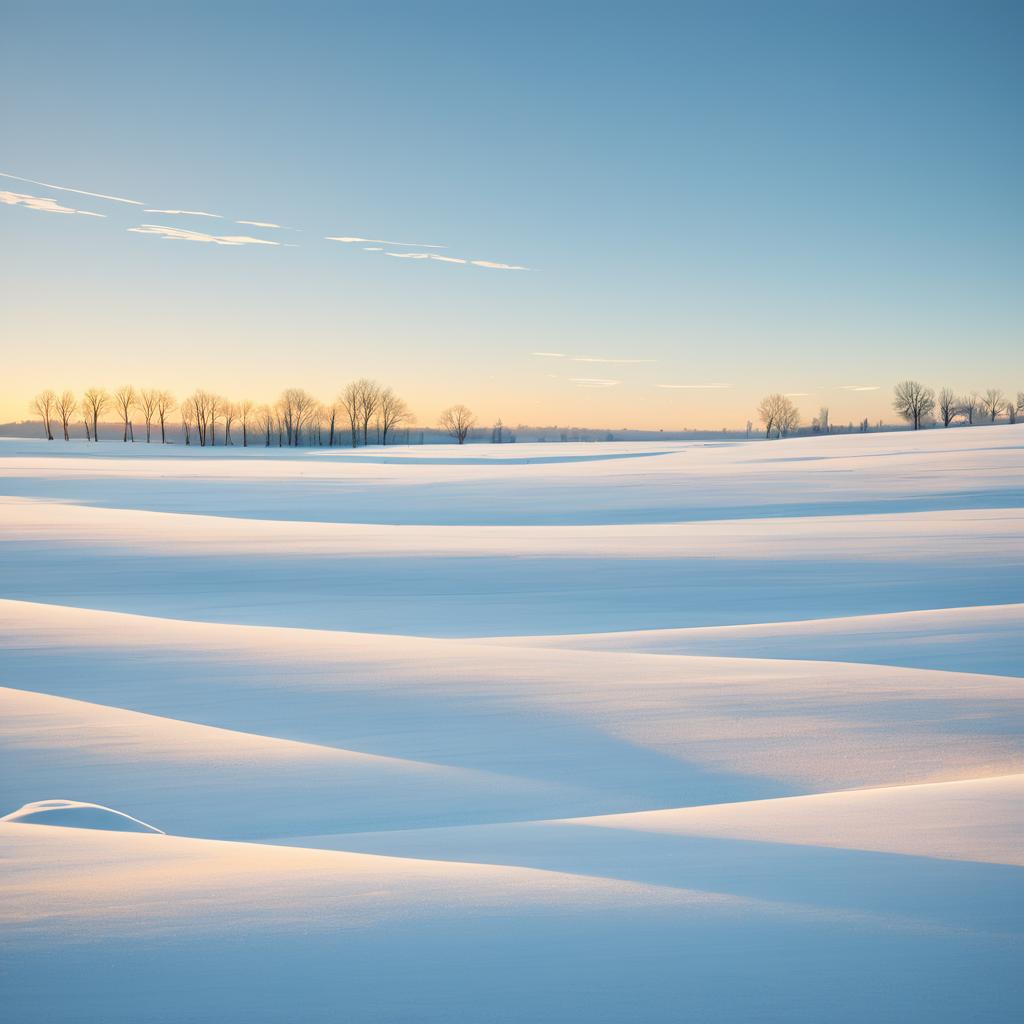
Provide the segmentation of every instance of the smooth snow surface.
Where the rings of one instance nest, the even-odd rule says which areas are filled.
[[[1020,962],[1024,892],[1024,426],[741,443],[569,444],[295,451],[0,440],[0,942],[4,1017],[21,1022],[351,1022],[1002,1021],[1015,1018],[1024,995]]]

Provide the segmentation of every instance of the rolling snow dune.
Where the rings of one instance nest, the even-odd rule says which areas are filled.
[[[214,621],[443,636],[605,631],[756,622],[899,611],[968,604],[1012,603],[1019,595],[1016,578],[1024,567],[1024,512],[1014,509],[606,527],[404,527],[258,521],[104,509],[0,498],[5,530],[0,539],[0,557],[6,566],[4,596],[25,600]]]
[[[22,1024],[279,1024],[284,1021],[678,1022],[1000,1022],[1014,1018],[1024,996],[1019,960],[1024,891],[1024,426],[749,442],[435,447],[350,451],[0,441],[0,897],[3,1013]]]
[[[765,796],[1024,771],[1024,706],[1019,679],[841,663],[646,655],[554,649],[502,648],[454,641],[192,623],[5,602],[0,605],[0,639],[9,683],[29,691],[43,678],[51,694],[229,729],[370,753],[597,789],[616,805],[641,799],[648,806],[732,801]]]
[[[494,1020],[678,1021],[681,1004],[702,1021],[815,1019],[826,1006],[832,1020],[897,1019],[913,1011],[935,1019],[959,1020],[968,1008],[996,1021],[1023,991],[1012,969],[1016,956],[1013,912],[907,915],[905,897],[895,912],[858,906],[871,900],[858,883],[883,874],[855,857],[833,865],[824,886],[846,883],[848,907],[817,897],[812,904],[526,868],[0,823],[0,844],[9,867],[0,880],[3,952],[10,971],[5,990],[21,1021],[52,1021],[54,1009],[72,1003],[67,1018],[136,1021],[163,1022],[195,1019],[196,1007],[210,1020],[338,1020],[339,1008],[361,1020]],[[950,864],[943,875],[929,875],[926,862],[914,862],[929,882],[961,883],[987,895],[1000,889],[1000,867]],[[803,893],[816,895],[823,880],[795,846],[782,865],[766,859],[769,874],[803,870],[808,876]],[[45,984],[57,935],[61,945],[61,985]],[[747,984],[729,988],[740,970]]]
[[[494,643],[626,652],[846,661],[1024,676],[1024,604],[953,608],[840,618],[668,630],[656,629],[615,633],[549,637],[497,638]]]

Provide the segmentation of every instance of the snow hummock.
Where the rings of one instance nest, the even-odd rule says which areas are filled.
[[[122,812],[98,804],[64,799],[52,799],[28,803],[0,819],[1,822],[31,824],[122,832],[164,834],[161,830]]]

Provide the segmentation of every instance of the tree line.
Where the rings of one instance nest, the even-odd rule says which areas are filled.
[[[1024,415],[1024,391],[1017,393],[1016,398],[1006,396],[1000,389],[989,389],[982,395],[971,393],[958,395],[952,388],[944,387],[938,392],[913,380],[899,382],[894,389],[893,410],[915,430],[937,421],[947,428],[959,421],[966,425],[982,422],[996,423],[1004,415],[1007,422],[1013,424]],[[788,396],[776,393],[765,397],[759,404],[757,414],[767,438],[788,436],[800,429],[801,421],[798,409]],[[829,409],[823,406],[810,427],[815,432],[830,432]],[[859,425],[861,432],[870,429],[865,418]]]
[[[345,385],[331,403],[323,403],[302,388],[286,388],[275,403],[258,404],[248,400],[234,401],[200,388],[179,403],[171,392],[159,389],[139,389],[127,384],[110,393],[104,388],[88,388],[79,400],[72,391],[43,390],[33,399],[32,410],[40,417],[46,439],[54,440],[54,430],[62,431],[65,442],[70,440],[73,425],[81,421],[86,440],[98,441],[102,415],[109,411],[116,412],[123,442],[133,442],[136,421],[144,423],[146,443],[150,443],[158,431],[160,444],[167,442],[175,411],[184,445],[256,445],[285,447],[387,444],[412,418],[407,404],[390,388],[365,377]],[[452,405],[441,414],[438,427],[462,445],[477,422],[472,412],[464,405]]]

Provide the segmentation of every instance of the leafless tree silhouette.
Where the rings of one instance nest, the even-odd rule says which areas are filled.
[[[940,390],[938,397],[938,403],[939,413],[943,423],[944,428],[948,428],[956,416],[960,414],[961,410],[961,403],[951,388],[945,387]]]
[[[181,422],[185,445],[191,447],[192,440],[192,436],[194,432],[198,435],[198,428],[199,416],[195,396],[187,398],[181,405],[180,410]]]
[[[300,444],[301,431],[304,423],[312,413],[317,403],[303,388],[288,388],[282,394],[278,403],[278,408],[284,428],[288,446]]]
[[[990,422],[994,422],[1003,410],[1006,403],[1005,395],[998,389],[992,388],[987,390],[982,402],[982,406],[985,412],[989,417]]]
[[[167,416],[176,408],[176,403],[173,395],[169,391],[163,390],[157,391],[155,409],[160,428],[162,444],[166,443],[166,422]]]
[[[439,421],[441,429],[457,440],[458,444],[463,445],[470,431],[475,426],[475,419],[471,411],[464,405],[458,404],[443,411]]]
[[[51,425],[52,418],[54,414],[57,398],[53,390],[48,389],[39,393],[33,400],[33,409],[41,418],[45,435],[48,441],[53,441]]]
[[[979,410],[979,399],[976,394],[972,393],[961,397],[959,405],[959,413],[964,416],[969,425],[973,425],[975,415]]]
[[[915,381],[909,380],[898,383],[894,390],[893,408],[900,416],[912,424],[914,430],[919,429],[933,412],[935,405],[935,392],[930,388],[926,387]]]
[[[144,418],[146,433],[146,443],[150,443],[151,439],[151,426],[156,410],[158,401],[159,391],[155,389],[143,389],[139,391],[137,399],[137,406]]]
[[[247,447],[249,430],[254,423],[255,415],[254,405],[251,400],[245,399],[238,403],[237,408],[238,419],[242,430],[242,435],[243,447]]]
[[[378,424],[382,444],[386,446],[389,433],[397,427],[408,421],[410,414],[408,408],[403,400],[396,395],[390,387],[385,387],[379,392],[378,401]]]
[[[132,431],[131,420],[131,410],[135,407],[137,400],[136,392],[131,385],[125,385],[114,391],[114,404],[121,416],[123,423],[123,441],[127,442]],[[134,440],[132,433],[132,441]]]
[[[799,426],[799,412],[791,400],[783,394],[776,393],[763,398],[758,407],[758,417],[765,428],[765,437],[770,438],[773,433],[782,438]]]
[[[72,392],[65,390],[56,400],[56,411],[61,421],[65,441],[69,441],[70,437],[70,421],[77,407],[77,402]]]
[[[86,413],[87,419],[91,419],[92,427],[92,440],[98,443],[98,422],[100,416],[110,404],[110,396],[106,390],[101,388],[89,388],[83,396],[83,409]]]
[[[362,378],[359,382],[359,398],[358,409],[364,447],[369,443],[368,431],[379,406],[381,390],[378,384],[374,381]]]
[[[231,446],[233,443],[231,433],[231,428],[237,415],[237,408],[234,403],[226,400],[222,400],[221,408],[224,421],[224,442],[225,446]]]
[[[345,413],[349,422],[351,441],[351,447],[356,448],[358,441],[358,427],[359,421],[361,381],[355,381],[346,385],[337,398],[337,404]]]
[[[216,412],[217,400],[216,396],[202,389],[197,389],[189,399],[189,410],[192,415],[196,434],[199,440],[200,446],[205,446],[208,439],[212,439],[210,428]]]

